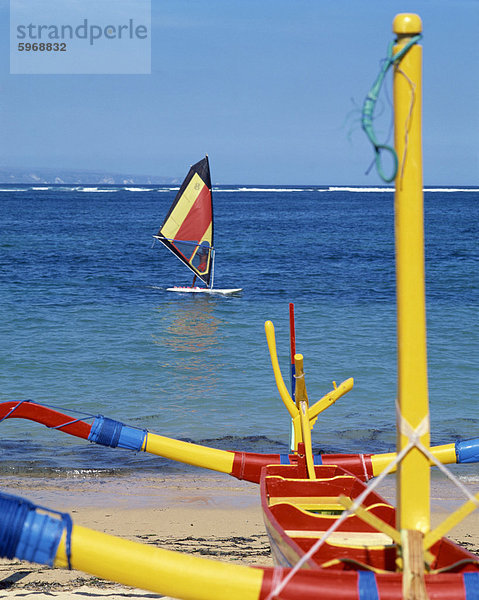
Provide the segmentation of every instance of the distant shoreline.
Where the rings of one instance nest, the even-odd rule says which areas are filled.
[[[0,185],[18,184],[21,185],[165,185],[179,183],[180,179],[169,176],[158,176],[143,174],[117,173],[118,172],[63,169],[34,168],[28,169],[20,169],[4,167],[0,169]]]

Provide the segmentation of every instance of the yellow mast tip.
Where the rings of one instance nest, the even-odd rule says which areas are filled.
[[[393,32],[398,35],[416,35],[422,32],[422,23],[421,19],[418,14],[410,13],[401,13],[397,14],[393,21]]]

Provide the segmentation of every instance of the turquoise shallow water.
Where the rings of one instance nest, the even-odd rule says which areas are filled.
[[[143,189],[3,186],[0,192],[1,249],[0,262],[1,400],[30,399],[77,411],[100,414],[165,435],[231,449],[258,451],[285,451],[289,433],[288,417],[276,391],[264,335],[264,320],[275,322],[281,367],[286,380],[289,366],[288,303],[295,302],[298,351],[304,353],[308,396],[314,402],[333,387],[331,382],[355,377],[355,388],[320,417],[314,433],[315,449],[327,451],[382,451],[394,449],[396,379],[393,194],[386,189],[221,187],[214,192],[217,259],[215,280],[218,287],[243,287],[242,295],[230,298],[172,294],[165,287],[191,284],[190,275],[169,252],[151,242],[175,194],[175,190],[147,186]],[[479,339],[478,328],[479,189],[425,191],[425,206],[429,379],[433,443],[479,436],[477,405]],[[10,420],[2,423],[0,473],[22,475],[55,472],[181,471],[185,468],[160,459],[94,446],[29,422]]]

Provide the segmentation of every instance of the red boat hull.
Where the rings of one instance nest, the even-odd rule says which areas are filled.
[[[354,515],[349,516],[306,562],[281,592],[278,599],[299,598],[303,600],[317,599],[319,589],[321,600],[337,599],[348,600],[376,599],[381,600],[398,600],[402,598],[402,573],[396,570],[397,548],[393,541]],[[261,497],[264,519],[276,565],[284,569],[283,576],[302,559],[315,542],[322,537],[339,516],[340,511],[335,509],[338,497],[342,494],[353,499],[359,496],[366,488],[364,483],[340,467],[316,466],[316,480],[306,480],[299,475],[300,467],[281,465],[271,465],[263,469],[261,479]],[[430,599],[469,600],[479,593],[479,558],[444,537],[429,549],[435,559],[430,566],[432,572],[425,575],[426,588]],[[362,505],[391,526],[395,525],[395,509],[373,491],[367,497]],[[303,508],[316,503],[325,510]],[[272,589],[260,597],[267,598]]]

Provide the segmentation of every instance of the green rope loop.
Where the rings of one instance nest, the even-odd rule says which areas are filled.
[[[393,43],[391,42],[388,47],[387,57],[383,63],[379,74],[366,97],[363,105],[361,121],[362,128],[366,134],[374,148],[376,168],[380,177],[388,184],[395,179],[398,167],[398,161],[397,154],[394,148],[386,144],[380,144],[377,140],[373,125],[373,119],[374,111],[383,82],[390,67],[395,63],[399,62],[412,46],[416,44],[422,37],[421,33],[411,38],[406,45],[393,56]],[[381,158],[381,151],[386,151],[391,154],[393,161],[393,173],[389,176],[385,175],[382,167]]]

